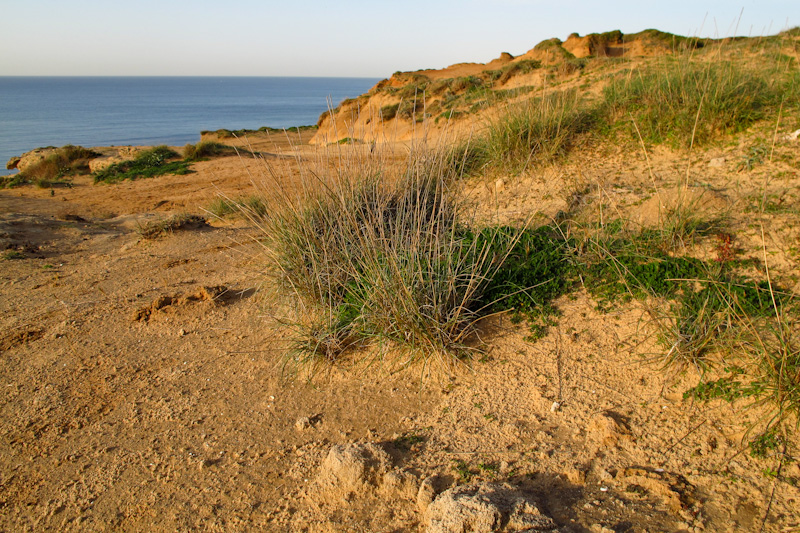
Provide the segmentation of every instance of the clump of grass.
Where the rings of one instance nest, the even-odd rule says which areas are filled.
[[[495,79],[499,84],[504,84],[513,77],[529,73],[541,68],[542,66],[541,62],[536,60],[520,60],[505,66],[501,69],[492,73],[492,79]]]
[[[68,178],[75,175],[89,173],[89,162],[101,154],[79,146],[67,145],[58,149],[41,160],[29,166],[6,182],[5,186],[10,187],[23,184],[32,183],[40,187],[45,188],[69,183]]]
[[[266,218],[268,211],[264,198],[258,195],[239,196],[234,199],[219,197],[212,201],[206,209],[209,213],[218,218],[222,218],[232,215],[237,214],[250,219],[261,219]]]
[[[191,173],[188,162],[177,160],[180,156],[167,146],[159,146],[139,153],[133,160],[114,164],[93,174],[95,183],[114,183],[128,179],[148,178],[168,174],[181,175]]]
[[[753,350],[758,366],[756,383],[761,389],[761,394],[774,408],[767,423],[768,427],[777,426],[785,420],[794,418],[796,428],[800,423],[800,324],[797,319],[799,310],[796,299],[787,300],[784,296],[783,301],[774,299],[776,293],[772,292],[774,307],[771,315],[753,318],[748,317],[747,324],[748,337],[747,348]]]
[[[640,134],[645,141],[686,147],[706,143],[722,134],[740,132],[763,117],[768,110],[777,110],[786,89],[779,81],[783,78],[765,68],[759,69],[744,66],[739,62],[677,60],[615,78],[605,89],[603,105],[610,121],[634,122],[638,131],[630,130],[635,135]]]
[[[303,360],[321,358],[333,360],[351,346],[387,343],[406,348],[416,355],[449,354],[464,355],[478,318],[482,293],[493,272],[505,260],[501,245],[493,254],[491,234],[477,240],[466,228],[448,184],[455,177],[441,156],[415,153],[404,175],[393,182],[384,178],[379,172],[333,178],[323,187],[308,191],[301,201],[288,197],[283,208],[274,212],[268,221],[266,233],[274,239],[271,245],[283,284],[292,289],[310,315],[300,346]]]
[[[489,164],[511,172],[521,172],[533,163],[550,161],[567,153],[575,144],[579,134],[589,131],[594,121],[594,114],[583,106],[576,91],[563,91],[549,94],[509,108],[506,113],[489,123],[485,138],[475,143],[473,149],[484,153]]]
[[[179,230],[198,229],[208,226],[205,218],[201,216],[182,213],[173,215],[165,219],[151,222],[139,226],[138,232],[143,239],[153,239]]]
[[[184,160],[188,162],[205,160],[218,157],[222,157],[234,155],[237,153],[235,148],[224,144],[212,141],[202,141],[194,145],[188,143],[184,148],[183,152]]]

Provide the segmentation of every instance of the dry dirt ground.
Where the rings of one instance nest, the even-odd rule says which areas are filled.
[[[681,394],[699,381],[695,372],[663,372],[653,357],[660,353],[643,308],[634,303],[604,314],[581,290],[557,303],[563,315],[543,340],[526,342],[527,328],[500,317],[485,326],[486,356],[460,367],[355,363],[319,370],[312,379],[290,373],[284,364],[292,332],[274,319],[292,302],[271,290],[258,228],[241,219],[211,221],[210,227],[172,233],[155,240],[141,240],[137,226],[176,211],[200,213],[215,196],[245,194],[275,180],[263,162],[228,158],[195,164],[196,173],[100,186],[78,177],[73,188],[43,190],[27,187],[0,191],[0,239],[21,258],[0,261],[0,529],[10,531],[418,531],[425,527],[416,499],[419,482],[435,474],[443,485],[480,481],[507,482],[531,495],[564,531],[800,531],[800,468],[797,461],[750,457],[745,432],[766,411],[762,408],[719,401],[701,405]],[[528,173],[525,177],[468,181],[463,190],[491,216],[505,220],[548,219],[574,202],[578,190],[589,214],[613,209],[647,223],[657,205],[677,196],[689,168],[692,194],[711,210],[740,212],[762,193],[791,208],[763,217],[765,240],[751,212],[732,222],[742,253],[759,257],[765,241],[776,275],[790,281],[797,270],[798,144],[784,143],[777,162],[738,170],[748,146],[729,146],[689,157],[654,153],[649,161],[629,152],[624,166],[616,149]],[[318,469],[333,445],[367,441],[381,445],[410,486],[396,490],[366,486],[363,491],[343,495],[317,482]],[[284,156],[314,157],[310,148],[273,139],[256,148]],[[291,159],[273,157],[280,180],[292,180]]]

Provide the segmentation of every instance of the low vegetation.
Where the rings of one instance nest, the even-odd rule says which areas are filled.
[[[503,260],[490,252],[492,239],[472,239],[459,213],[458,206],[448,187],[452,179],[451,170],[437,155],[416,154],[409,164],[407,173],[390,186],[377,172],[329,179],[327,188],[310,193],[299,203],[287,196],[285,205],[270,218],[267,233],[273,238],[272,247],[282,282],[292,289],[308,313],[298,345],[297,357],[302,361],[319,357],[332,361],[352,346],[391,343],[408,349],[415,354],[464,354],[479,315],[477,305],[492,273]]]
[[[148,178],[168,174],[181,175],[190,173],[189,163],[180,159],[179,154],[166,146],[158,146],[140,153],[132,160],[114,164],[93,174],[95,183],[114,183],[129,179]]]
[[[207,222],[205,218],[197,215],[183,213],[179,213],[164,219],[150,222],[144,224],[139,226],[138,231],[139,235],[144,239],[154,239],[159,237],[176,231],[190,229],[199,229],[207,226]]]
[[[267,217],[268,210],[264,198],[258,195],[248,195],[231,199],[223,197],[219,197],[210,203],[206,209],[209,213],[218,218],[224,218],[229,216],[238,215],[248,219],[262,219]]]
[[[207,135],[214,134],[219,138],[225,138],[246,137],[247,135],[259,133],[280,134],[287,133],[297,133],[316,130],[319,126],[315,125],[303,125],[301,126],[295,126],[287,128],[274,128],[265,126],[258,129],[242,129],[232,130],[228,129],[208,130],[201,131],[201,135]]]
[[[16,175],[4,177],[0,185],[10,187],[26,184],[33,184],[39,187],[46,188],[61,185],[69,185],[71,177],[78,174],[85,174],[89,172],[89,162],[100,155],[95,152],[79,146],[67,145],[56,150],[39,161],[32,164]]]
[[[185,162],[193,162],[205,160],[218,157],[222,157],[236,155],[237,152],[235,148],[231,146],[212,141],[202,141],[194,145],[188,144],[184,147],[183,154]]]

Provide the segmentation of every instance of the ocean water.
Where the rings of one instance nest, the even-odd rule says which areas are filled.
[[[178,146],[199,141],[201,130],[234,129],[257,129],[264,126],[278,128],[314,124],[321,113],[345,99],[364,93],[379,80],[371,78],[232,77],[0,77],[0,173],[7,174],[5,163],[12,157],[37,147],[72,145],[92,146],[169,144]]]

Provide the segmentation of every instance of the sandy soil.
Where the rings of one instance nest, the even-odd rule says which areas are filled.
[[[487,356],[446,373],[437,367],[351,364],[321,369],[311,379],[288,372],[285,363],[292,333],[275,320],[292,303],[271,288],[257,227],[242,220],[212,221],[209,227],[142,241],[137,226],[176,211],[201,213],[213,198],[267,190],[276,179],[292,181],[294,156],[316,158],[310,146],[291,147],[282,140],[264,139],[256,148],[274,154],[264,162],[230,157],[196,164],[196,173],[102,186],[79,177],[71,189],[40,190],[30,187],[0,191],[0,239],[25,257],[0,261],[0,527],[9,531],[417,531],[423,520],[412,492],[388,494],[367,491],[342,498],[314,482],[320,465],[334,443],[377,442],[418,481],[437,473],[449,484],[478,480],[507,481],[531,493],[565,531],[796,531],[800,526],[800,467],[797,462],[752,458],[744,434],[766,411],[743,404],[684,401],[682,393],[698,382],[697,374],[662,372],[652,357],[659,353],[644,307],[636,303],[602,314],[588,295],[580,291],[558,303],[563,315],[545,338],[529,343],[526,328],[501,317],[486,325]],[[799,179],[797,145],[779,145],[783,158],[744,173],[735,170],[745,144],[691,157],[654,153],[650,162],[659,183],[655,189],[645,158],[610,147],[555,168],[540,168],[521,179],[474,180],[464,183],[464,193],[501,220],[522,220],[537,212],[543,221],[574,203],[574,191],[583,190],[587,216],[596,216],[599,204],[647,222],[657,204],[676,195],[689,167],[694,183],[713,197],[706,209],[741,212],[754,195],[774,193],[796,208]],[[797,270],[797,216],[790,210],[763,219],[776,275],[788,281]],[[736,218],[737,242],[744,253],[759,257],[762,241],[750,214]],[[765,176],[783,175],[765,188]]]

